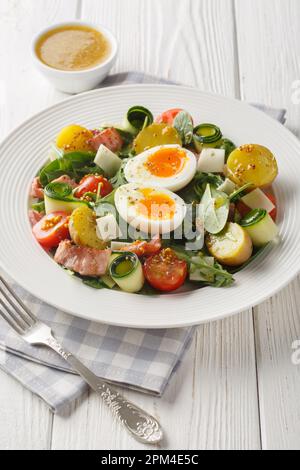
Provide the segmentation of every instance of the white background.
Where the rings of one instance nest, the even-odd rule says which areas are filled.
[[[29,48],[32,35],[51,23],[79,18],[100,22],[113,30],[120,41],[120,55],[114,71],[138,70],[174,80],[206,90],[254,102],[259,102],[288,109],[288,127],[300,136],[300,106],[291,101],[293,81],[300,80],[300,0],[0,0],[0,138],[26,118],[49,105],[64,99],[65,95],[55,91],[32,67]],[[300,337],[300,285],[298,279],[278,295],[260,306],[229,319],[199,327],[192,346],[175,378],[162,399],[155,399],[131,392],[125,394],[158,417],[165,429],[167,438],[162,447],[176,449],[300,449],[300,366],[291,364],[292,343]],[[0,370],[0,449],[127,449],[144,448],[127,435],[94,394],[75,406],[70,417],[54,416],[43,403]]]

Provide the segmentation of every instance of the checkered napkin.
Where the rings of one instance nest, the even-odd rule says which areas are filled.
[[[18,286],[12,284],[15,291],[39,319],[50,325],[57,339],[98,376],[110,382],[157,396],[161,396],[177,367],[192,338],[193,328],[187,328],[163,330],[147,330],[120,328],[96,323],[70,316],[38,300]],[[68,412],[73,401],[87,392],[88,387],[80,377],[74,374],[66,362],[48,348],[30,346],[14,333],[0,317],[0,367],[45,401],[55,413]],[[108,86],[132,83],[171,83],[166,81],[139,73],[132,72],[109,76],[102,86]],[[285,111],[261,108],[280,121],[284,123]]]

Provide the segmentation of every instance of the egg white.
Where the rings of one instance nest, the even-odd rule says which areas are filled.
[[[175,192],[187,186],[191,182],[195,175],[197,167],[197,159],[193,152],[190,151],[177,145],[162,145],[150,149],[129,160],[126,165],[124,171],[126,180],[131,183],[148,184],[153,187],[165,188]],[[185,152],[186,157],[186,161],[184,166],[180,172],[170,177],[160,177],[152,174],[145,166],[149,157],[158,151],[165,148],[177,148]]]
[[[152,235],[169,233],[175,230],[182,224],[186,214],[186,204],[179,196],[169,190],[148,185],[138,185],[135,183],[129,183],[118,188],[115,194],[115,203],[117,210],[122,218],[130,225],[136,229]],[[138,211],[138,203],[145,198],[144,194],[140,191],[143,189],[150,189],[154,192],[168,196],[174,203],[174,216],[171,218],[166,220],[154,219],[149,218]]]

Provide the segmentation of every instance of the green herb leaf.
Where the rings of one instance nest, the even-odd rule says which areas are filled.
[[[35,210],[40,213],[45,212],[45,205],[44,201],[40,201],[40,202],[35,203],[31,205],[31,207],[34,211]]]
[[[237,148],[236,146],[231,140],[224,138],[223,140],[222,138],[220,145],[217,146],[217,148],[224,149],[225,151],[225,157],[226,161],[231,153]]]
[[[191,116],[185,111],[180,111],[175,118],[173,123],[173,127],[177,130],[182,140],[183,145],[188,145],[192,142],[193,136],[193,124]]]

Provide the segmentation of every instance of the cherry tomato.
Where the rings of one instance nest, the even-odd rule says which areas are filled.
[[[277,216],[277,202],[275,197],[273,193],[265,190],[264,192],[266,195],[274,205],[275,207],[270,213],[270,215],[275,222],[276,222]],[[242,218],[243,218],[252,210],[241,200],[237,202],[236,207],[238,211]]]
[[[183,260],[179,259],[173,250],[169,248],[162,250],[157,254],[149,258],[147,258],[144,264],[144,274],[146,279],[151,286],[158,290],[166,292],[174,291],[183,285],[186,279],[188,271],[187,263]]]
[[[138,257],[142,257],[145,256],[147,257],[152,256],[158,253],[161,249],[161,240],[159,236],[155,236],[150,242],[145,241],[137,241],[127,246],[127,245],[119,251],[123,251],[135,253]]]
[[[87,175],[82,178],[76,191],[74,195],[77,199],[83,197],[85,193],[91,192],[96,194],[98,190],[98,185],[101,184],[100,195],[101,197],[105,197],[112,192],[113,188],[111,184],[107,179],[100,175]]]
[[[164,123],[172,126],[174,120],[177,115],[183,110],[179,108],[173,108],[175,109],[171,109],[164,112],[155,119],[155,122],[160,124]]]
[[[49,249],[53,248],[58,246],[61,241],[70,238],[68,225],[69,219],[69,215],[65,212],[61,211],[57,211],[46,215],[35,225],[32,230],[34,235],[37,240],[44,248]]]
[[[264,191],[267,197],[268,197],[275,207],[270,213],[270,215],[275,222],[276,222],[277,216],[277,203],[276,198],[273,192],[271,192],[266,190]]]

